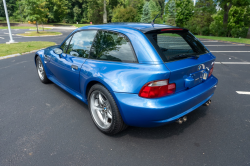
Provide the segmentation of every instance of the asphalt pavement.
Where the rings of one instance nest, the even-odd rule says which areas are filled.
[[[236,91],[250,91],[250,65],[238,64],[215,64],[213,74],[220,80],[209,107],[203,106],[188,114],[188,120],[181,125],[174,123],[155,128],[144,128],[130,127],[116,136],[108,136],[100,132],[95,126],[91,119],[89,111],[86,105],[53,83],[45,85],[41,83],[38,77],[34,63],[34,53],[7,59],[0,60],[0,161],[0,166],[16,165],[21,166],[36,165],[40,166],[69,165],[141,165],[145,166],[160,165],[188,165],[192,166],[211,165],[231,165],[236,166],[250,165],[250,95],[237,94]],[[250,52],[233,52],[237,51],[250,51],[250,47],[218,42],[213,42],[206,40],[201,41],[212,51],[234,51],[232,52],[214,52],[218,62],[250,62]],[[53,41],[60,43],[63,39],[61,38],[27,38],[28,41],[42,40]],[[63,35],[67,36],[71,31],[67,31]],[[229,46],[218,46],[220,45],[231,45]]]
[[[53,31],[60,32],[64,35],[55,36],[47,37],[49,36],[39,37],[29,37],[17,36],[17,34],[21,34],[30,31],[34,31],[36,30],[22,29],[13,29],[11,30],[13,39],[15,42],[19,42],[36,41],[49,41],[54,42],[58,44],[61,44],[64,39],[74,30],[70,29],[57,29],[45,30],[48,31]],[[9,33],[8,29],[0,29],[0,44],[3,43],[9,42],[10,40]],[[39,31],[41,31],[40,29]]]

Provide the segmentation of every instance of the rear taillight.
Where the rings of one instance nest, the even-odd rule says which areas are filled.
[[[211,68],[208,76],[209,78],[212,74],[214,66],[211,67],[213,68]]]
[[[145,98],[157,98],[169,95],[175,93],[176,87],[175,83],[168,84],[168,80],[160,80],[158,81],[153,81],[148,83],[143,86],[139,93],[139,96]]]

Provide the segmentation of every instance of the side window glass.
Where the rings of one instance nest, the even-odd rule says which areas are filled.
[[[63,53],[66,53],[68,46],[72,37],[73,36],[70,37],[62,44],[60,48],[63,50]]]
[[[88,57],[91,46],[97,31],[98,30],[89,30],[85,31],[81,31],[74,34],[74,36],[73,36],[68,49],[67,52],[67,54],[69,54],[73,56],[81,57],[86,58]]]
[[[125,35],[119,33],[104,31],[98,31],[98,32],[95,39],[90,51],[90,58],[95,59],[113,61],[131,62],[135,62],[137,61],[134,55],[130,42]]]

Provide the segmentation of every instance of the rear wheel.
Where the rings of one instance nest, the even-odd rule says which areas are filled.
[[[40,78],[41,82],[45,83],[45,84],[50,82],[50,80],[48,79],[44,69],[44,67],[41,60],[39,56],[37,56],[36,59],[36,66],[39,78]]]
[[[103,86],[99,84],[94,84],[96,85],[92,86],[89,92],[88,97],[90,113],[93,120],[98,129],[104,133],[113,135],[124,130],[127,126],[123,121],[118,108],[115,102],[115,101],[109,91]]]

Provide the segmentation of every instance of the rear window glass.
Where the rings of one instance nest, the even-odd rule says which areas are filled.
[[[158,52],[159,54],[165,62],[169,61],[173,61],[185,58],[189,58],[191,55],[198,56],[209,52],[191,33],[187,32],[182,32],[178,33],[154,33],[146,34],[147,36]]]

